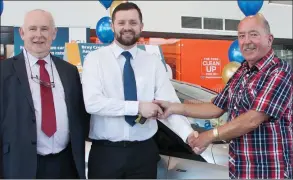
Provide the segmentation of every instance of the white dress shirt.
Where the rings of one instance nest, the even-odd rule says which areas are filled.
[[[45,67],[49,74],[51,83],[54,75],[54,80],[55,86],[52,90],[53,97],[56,117],[57,130],[53,136],[49,137],[41,130],[42,115],[41,102],[40,88],[40,84],[31,79],[31,72],[34,77],[40,77],[39,72],[39,66],[37,63],[38,59],[30,54],[24,48],[23,52],[25,59],[26,68],[31,92],[35,110],[37,130],[37,153],[41,155],[54,154],[59,152],[63,150],[68,145],[69,139],[69,126],[67,113],[67,109],[65,101],[65,95],[63,87],[57,70],[54,64],[49,55],[43,59],[47,62]],[[53,69],[53,74],[52,76],[51,62]]]
[[[132,55],[131,64],[135,74],[137,89],[137,97],[138,101],[124,101],[123,76],[123,70],[126,59],[121,54],[124,50],[114,43],[109,46],[101,48],[91,52],[86,56],[83,68],[82,77],[83,92],[86,110],[91,114],[90,129],[89,137],[96,140],[103,139],[109,140],[114,142],[119,141],[142,141],[151,138],[156,132],[158,128],[157,123],[155,119],[149,119],[143,124],[135,124],[132,128],[125,120],[125,115],[138,115],[138,109],[139,101],[151,102],[155,99],[160,100],[165,100],[175,102],[180,102],[169,79],[164,66],[160,59],[156,55],[152,55],[140,49],[136,46],[129,50]],[[186,142],[188,135],[193,131],[187,118],[180,115],[172,115],[166,120],[161,120]]]

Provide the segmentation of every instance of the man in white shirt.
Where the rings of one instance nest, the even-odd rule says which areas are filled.
[[[1,109],[0,122],[0,137],[1,161],[0,178],[11,179],[60,179],[85,178],[85,138],[88,133],[89,117],[85,110],[83,99],[82,89],[79,74],[77,68],[73,65],[57,57],[50,54],[51,45],[56,36],[57,30],[51,13],[40,9],[36,9],[27,13],[24,18],[24,23],[20,30],[20,34],[24,42],[24,48],[21,53],[11,58],[0,61],[1,72],[0,75],[0,105]]]
[[[155,99],[168,100],[174,102],[180,102],[171,83],[162,62],[156,55],[152,55],[142,50],[138,49],[136,43],[139,38],[143,27],[141,10],[133,3],[123,3],[116,7],[112,15],[112,25],[115,35],[115,40],[111,45],[92,52],[87,55],[84,64],[82,78],[83,92],[86,110],[91,114],[90,130],[89,137],[93,140],[89,156],[88,171],[88,178],[134,178],[138,179],[143,178],[147,178],[151,179],[156,178],[158,156],[159,158],[158,149],[155,143],[152,139],[158,128],[156,118],[162,111],[158,105],[151,102]],[[189,142],[194,138],[196,138],[196,134],[191,127],[186,117],[177,115],[172,115],[167,119],[161,121],[181,137],[184,142]]]

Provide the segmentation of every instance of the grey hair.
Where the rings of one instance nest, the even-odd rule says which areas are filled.
[[[54,29],[56,26],[55,27],[55,22],[53,17],[51,13],[45,10],[41,9],[35,9],[33,10],[32,10],[26,13],[25,17],[26,19],[26,17],[29,13],[37,11],[45,13],[49,15],[50,16],[50,20]],[[21,27],[24,27],[24,23],[23,26]]]
[[[271,34],[270,26],[268,21],[266,19],[262,14],[259,13],[255,16],[257,16],[259,20],[261,20],[264,26],[265,30],[267,34]]]

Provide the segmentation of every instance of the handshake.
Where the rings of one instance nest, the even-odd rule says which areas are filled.
[[[151,118],[156,118],[156,119],[160,117],[163,113],[163,112],[162,108],[158,105],[154,103],[150,102],[139,102],[139,104],[138,113],[143,117],[148,118],[146,119]]]
[[[183,104],[179,103],[173,103],[165,101],[157,100],[152,101],[154,102],[139,102],[139,110],[138,110],[140,115],[146,118],[161,119],[165,119],[172,114],[180,114],[184,111],[184,107]],[[187,143],[196,154],[201,154],[208,146],[213,140],[213,136],[211,136],[211,132],[207,131],[200,134],[196,131],[193,131],[188,137],[186,141]]]
[[[165,101],[155,100],[152,102],[139,102],[139,106],[138,111],[140,115],[146,118],[150,118],[165,119],[170,115],[173,114],[179,114],[177,113],[176,112],[176,107],[177,109],[181,108],[179,106],[183,104],[177,103],[172,103]]]

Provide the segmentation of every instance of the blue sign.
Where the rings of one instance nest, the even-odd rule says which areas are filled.
[[[4,5],[3,0],[0,0],[0,15],[1,17],[4,7]]]
[[[83,65],[84,59],[89,52],[93,51],[105,46],[107,46],[110,44],[101,44],[85,43],[78,43],[79,53],[80,51],[79,55],[80,54],[81,65]],[[142,50],[146,50],[145,46],[143,45],[138,45],[137,47]],[[163,60],[163,62],[165,66],[165,62],[163,58],[162,62]],[[161,48],[160,51],[162,54]]]
[[[86,56],[89,52],[99,49],[100,47],[104,47],[106,45],[104,44],[99,44],[83,43],[79,43],[78,45],[81,63],[83,67],[83,63]]]

